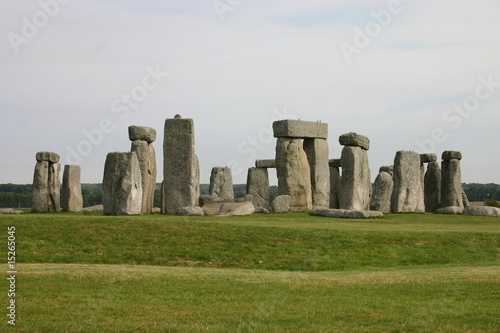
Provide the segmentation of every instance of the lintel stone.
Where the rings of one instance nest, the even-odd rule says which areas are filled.
[[[274,159],[265,159],[263,160],[256,160],[255,165],[258,168],[276,168],[276,160]]]
[[[365,150],[369,150],[370,140],[365,136],[352,132],[341,135],[339,138],[339,143],[344,146],[356,146],[361,148]]]
[[[295,120],[282,120],[276,121],[273,124],[274,137],[278,138],[282,137],[297,138],[316,138],[327,139],[328,135],[328,124],[326,123],[315,122]]]
[[[432,153],[427,153],[425,154],[420,154],[421,159],[421,163],[425,163],[436,162],[437,160],[437,155]]]
[[[37,162],[46,161],[52,163],[58,163],[60,159],[60,157],[57,153],[51,152],[37,152],[36,154],[36,158]]]
[[[341,159],[330,159],[329,162],[329,167],[335,167],[340,168],[341,166]]]
[[[462,159],[462,155],[460,151],[444,151],[442,154],[442,160],[446,161],[448,160],[455,159],[460,160]]]

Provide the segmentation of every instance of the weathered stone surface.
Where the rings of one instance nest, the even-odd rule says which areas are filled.
[[[204,212],[202,208],[198,206],[195,206],[191,207],[182,207],[178,209],[177,208],[176,215],[181,215],[186,216],[193,215],[204,216]]]
[[[291,199],[289,195],[277,195],[271,204],[271,211],[281,213],[290,211],[290,205]]]
[[[40,161],[36,163],[34,173],[32,195],[32,212],[37,213],[42,213],[49,212],[48,189],[49,162],[45,161]]]
[[[129,134],[129,137],[130,141],[134,141],[138,140],[145,141],[150,144],[154,142],[156,139],[156,130],[150,127],[138,126],[129,126],[128,130]]]
[[[420,156],[417,152],[407,151],[397,151],[394,163],[394,173],[393,178],[394,184],[391,199],[391,211],[395,213],[400,212],[424,212],[425,210],[423,185]]]
[[[125,215],[140,214],[142,207],[142,183],[140,166],[135,152],[116,152],[108,154],[106,158],[103,182],[103,199],[104,213],[112,215]]]
[[[391,199],[393,187],[393,179],[391,175],[387,172],[381,171],[377,176],[374,183],[373,187],[373,191],[370,204],[370,210],[375,211],[380,211],[384,213],[389,213],[391,209]]]
[[[421,159],[421,163],[425,163],[436,162],[437,160],[437,155],[432,153],[427,153],[425,154],[420,154]]]
[[[461,177],[460,159],[451,159],[449,160],[443,160],[441,166],[442,164],[441,176],[442,174],[441,183],[441,207],[456,206],[463,208]]]
[[[463,208],[455,206],[449,206],[451,207],[446,207],[440,208],[435,210],[434,213],[439,214],[461,214],[463,210]]]
[[[500,216],[500,208],[488,206],[469,206],[465,208],[464,209],[462,213],[462,214],[467,215],[489,216]]]
[[[269,210],[270,208],[270,190],[268,170],[265,168],[249,168],[247,178],[247,194],[253,195],[252,202],[256,208],[260,207]]]
[[[58,163],[60,159],[60,157],[57,153],[51,152],[37,152],[36,154],[36,158],[37,162],[48,161],[46,162],[54,163]]]
[[[468,197],[465,191],[462,188],[462,199],[464,207],[465,208],[469,206],[469,202]]]
[[[208,195],[201,195],[199,199],[199,203],[200,207],[202,207],[206,204],[214,201],[214,198],[212,196]]]
[[[230,200],[234,199],[233,183],[232,178],[232,173],[231,168],[227,167],[214,167],[211,171],[209,194],[216,200]]]
[[[152,212],[153,213],[161,213],[161,208],[159,207],[153,207]]]
[[[154,194],[156,183],[157,168],[156,165],[156,157],[154,147],[146,141],[140,140],[136,140],[132,142],[131,151],[136,153],[141,172],[142,194],[142,204],[141,213],[147,214],[152,212],[154,201]]]
[[[279,138],[285,137],[290,138],[315,138],[328,139],[328,124],[326,123],[315,122],[295,120],[281,120],[279,121],[275,121],[273,124],[274,137]]]
[[[270,211],[269,210],[262,207],[255,207],[255,213],[270,213]]]
[[[83,208],[82,211],[85,212],[93,212],[102,213],[104,212],[104,208],[103,205],[94,205],[96,206],[91,206]]]
[[[339,207],[339,202],[341,178],[340,173],[339,167],[332,166],[331,168],[330,166],[330,204],[329,208],[336,209],[340,208]]]
[[[1,208],[0,210],[0,214],[21,214],[24,213],[20,210],[15,210],[11,208]]]
[[[255,209],[254,205],[250,202],[243,202],[239,203],[225,203],[220,207],[219,214],[221,216],[237,216],[250,215],[254,214],[255,210]]]
[[[385,172],[389,173],[392,177],[393,175],[393,171],[394,167],[392,165],[390,166],[381,166],[379,169],[379,173],[381,172]]]
[[[204,204],[202,208],[204,212],[204,215],[209,216],[214,216],[219,214],[220,208],[223,204],[228,203],[232,203],[235,201],[231,201],[227,200],[228,201],[221,201],[211,202]]]
[[[199,163],[195,151],[194,123],[192,119],[173,118],[175,119],[166,119],[165,123],[164,150],[164,212],[173,214],[178,208],[192,206],[196,205],[200,196],[199,183]]]
[[[383,216],[383,213],[378,211],[358,210],[331,209],[315,209],[312,214],[314,215],[330,217],[348,218],[355,219],[381,217]]]
[[[433,212],[441,207],[441,170],[438,162],[429,162],[427,168],[424,178],[424,196],[425,212]]]
[[[444,151],[442,154],[442,160],[446,161],[449,160],[455,159],[460,160],[462,159],[462,153],[459,151]]]
[[[81,186],[81,170],[80,166],[76,165],[65,165],[63,175],[63,180],[61,194],[61,207],[63,211],[78,212],[82,211],[83,205],[83,200]]]
[[[342,151],[341,159],[342,161],[342,172],[340,184],[339,208],[350,210],[369,210],[371,190],[371,179],[367,152],[368,151],[356,146],[345,146]]]
[[[266,159],[262,160],[256,160],[255,165],[255,167],[260,168],[276,168],[276,160],[274,159]]]
[[[305,139],[303,143],[303,147],[308,159],[311,174],[312,204],[313,208],[329,208],[330,198],[330,173],[328,156],[329,152],[327,140],[323,139]]]
[[[60,188],[61,182],[60,177],[61,165],[58,163],[49,163],[49,173],[48,184],[49,202],[48,204],[49,208],[49,212],[60,212]]]
[[[329,166],[332,167],[340,168],[341,166],[341,159],[330,159],[329,162]]]
[[[370,140],[365,136],[352,132],[341,135],[339,138],[339,143],[344,146],[352,146],[359,147],[365,150],[369,150]]]

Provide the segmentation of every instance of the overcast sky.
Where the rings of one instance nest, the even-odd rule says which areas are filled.
[[[196,149],[200,162],[202,183],[208,183],[211,167],[231,165],[235,182],[245,184],[247,171],[256,159],[274,158],[275,139],[269,137],[273,120],[286,118],[325,122],[329,124],[330,158],[340,158],[339,134],[357,132],[370,138],[369,162],[374,180],[380,166],[392,164],[397,150],[411,150],[441,154],[445,150],[462,150],[462,178],[463,182],[500,183],[500,112],[500,2],[496,0],[385,1],[321,0],[160,0],[63,0],[0,0],[0,135],[2,142],[0,165],[0,183],[32,183],[36,151],[53,151],[61,155],[61,164],[81,164],[83,182],[101,182],[107,152],[129,151],[128,125],[150,126],[157,130],[158,183],[162,181],[163,121],[178,114],[195,120]]]

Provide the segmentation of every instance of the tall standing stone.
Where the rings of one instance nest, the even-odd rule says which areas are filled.
[[[32,203],[32,211],[40,213],[47,212],[58,212],[60,208],[60,165],[58,162],[60,158],[58,154],[50,152],[37,152],[36,157],[37,162],[35,169],[33,182]]]
[[[311,173],[312,201],[313,209],[318,208],[328,208],[330,199],[330,178],[329,161],[328,157],[329,153],[328,144],[326,139],[319,139],[315,138],[313,139],[304,139],[303,146],[308,159]]]
[[[389,213],[391,209],[391,198],[393,187],[393,178],[389,173],[384,171],[380,171],[375,180],[373,187],[373,191],[370,204],[370,210],[379,211],[385,213]]]
[[[252,195],[252,202],[255,207],[260,207],[269,210],[270,208],[270,192],[269,177],[267,168],[259,168],[253,167],[248,169],[247,182],[247,188],[246,193]]]
[[[306,211],[312,209],[312,196],[310,172],[309,164],[306,153],[304,152],[302,140],[297,138],[280,137],[277,141],[276,150],[276,162],[278,181],[278,195],[290,195],[290,211]]]
[[[231,168],[227,167],[214,167],[211,172],[209,192],[210,196],[215,200],[234,200],[234,193]]]
[[[371,179],[367,151],[369,148],[369,138],[355,133],[347,133],[339,137],[340,144],[344,146],[341,156],[341,162],[342,172],[340,186],[339,208],[350,210],[369,210],[370,205],[371,187]]]
[[[105,214],[116,215],[127,215],[140,214],[142,207],[142,186],[141,171],[136,152],[115,152],[107,154],[105,165],[103,180],[103,206]]]
[[[442,155],[442,160],[441,199],[441,207],[445,207],[454,206],[464,208],[462,195],[461,174],[461,170],[460,161],[462,157],[461,153],[457,151],[445,151]]]
[[[398,151],[395,158],[393,179],[394,183],[391,199],[391,212],[425,212],[424,199],[424,194],[422,186],[423,183],[421,169],[421,157],[417,152],[407,151]]]
[[[192,119],[183,119],[178,115],[173,119],[166,119],[164,131],[164,208],[164,213],[175,214],[178,208],[194,206],[198,204],[200,194],[199,181],[199,163],[195,151],[194,123]]]
[[[61,206],[63,211],[78,212],[82,211],[83,205],[83,200],[81,186],[81,170],[80,166],[76,165],[65,165],[63,174],[63,178],[61,194]]]
[[[433,212],[441,207],[441,170],[438,162],[434,161],[433,162],[429,162],[427,168],[424,179],[424,194],[425,212]]]
[[[329,161],[330,171],[330,204],[329,208],[335,209],[339,209],[339,201],[341,176],[340,175],[341,159],[333,159]]]

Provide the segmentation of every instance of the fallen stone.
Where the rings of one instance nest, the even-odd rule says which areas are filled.
[[[255,207],[255,213],[270,213],[270,211],[269,210],[262,207]]]
[[[227,167],[214,167],[211,172],[209,194],[216,200],[230,200],[234,199],[233,183],[232,178],[232,173],[231,168]]]
[[[103,205],[101,204],[102,205],[98,205],[86,207],[82,209],[82,212],[90,212],[103,213],[104,211]]]
[[[24,213],[20,210],[15,210],[11,208],[0,208],[0,214],[21,214]]]
[[[370,142],[370,140],[365,136],[352,132],[341,135],[339,138],[339,143],[344,146],[352,146],[359,147],[365,150],[369,150]]]
[[[219,201],[215,202],[210,202],[203,205],[202,208],[205,216],[214,216],[219,214],[220,208],[223,204],[228,203],[232,203],[235,201]]]
[[[80,166],[76,165],[65,165],[63,175],[63,180],[61,194],[61,207],[63,211],[76,212],[82,211],[83,205],[83,200],[81,186],[81,170]]]
[[[367,152],[368,151],[356,146],[345,146],[342,151],[341,160],[342,158],[342,171],[340,183],[339,208],[350,210],[369,210],[370,206],[371,184],[371,179]]]
[[[161,213],[161,208],[159,207],[153,207],[152,209],[152,213]]]
[[[290,210],[290,203],[291,199],[289,195],[277,195],[271,204],[271,211],[276,213],[280,213],[289,212]]]
[[[425,154],[420,154],[421,159],[421,163],[425,163],[436,162],[437,160],[437,155],[432,153],[427,153]]]
[[[219,212],[219,216],[236,216],[251,215],[255,213],[255,208],[251,202],[244,202],[240,203],[224,203],[220,208]]]
[[[441,207],[441,170],[438,162],[429,162],[425,173],[424,180],[424,196],[425,212],[434,212]]]
[[[279,121],[275,121],[273,124],[274,137],[279,138],[285,137],[290,138],[315,138],[328,139],[328,124],[326,123],[315,122],[295,120],[281,120]]]
[[[358,210],[331,209],[317,209],[312,212],[313,215],[329,217],[349,218],[354,219],[370,218],[377,217],[383,217],[383,213],[378,211]]]
[[[212,196],[208,195],[201,195],[199,199],[199,203],[200,207],[202,207],[206,204],[214,201],[214,198]]]
[[[249,168],[247,178],[247,186],[246,193],[252,195],[252,202],[256,208],[260,207],[269,210],[270,208],[270,190],[268,170],[265,168]]]
[[[51,152],[37,152],[36,155],[36,160],[39,162],[46,161],[52,163],[58,163],[60,159],[60,157],[57,153]]]
[[[469,206],[465,208],[464,209],[462,213],[462,214],[467,215],[489,216],[500,216],[500,208],[488,206]]]
[[[156,130],[150,127],[138,126],[129,126],[128,130],[129,134],[129,137],[130,141],[134,141],[138,140],[145,141],[149,144],[153,143],[156,139]]]
[[[313,208],[328,208],[330,203],[330,172],[328,155],[329,151],[327,140],[323,139],[305,139],[303,143],[304,150],[307,156],[311,172],[310,176],[311,180],[312,200],[312,204]]]
[[[255,165],[256,168],[276,168],[276,160],[274,159],[265,159],[263,160],[256,160]]]
[[[423,182],[421,170],[421,163],[419,153],[410,151],[398,151],[395,158],[393,179],[394,183],[391,199],[391,212],[395,213],[404,212],[425,212]]]
[[[462,214],[463,208],[455,206],[451,206],[449,207],[445,207],[437,209],[433,212],[436,214]]]
[[[193,215],[204,216],[204,212],[202,208],[198,206],[195,206],[191,207],[182,207],[178,209],[177,208],[176,215],[181,215],[186,216]]]
[[[446,161],[449,160],[455,159],[460,160],[462,159],[462,153],[459,151],[444,151],[442,154],[442,160]]]
[[[391,199],[393,187],[393,179],[391,175],[387,172],[381,171],[377,176],[373,185],[373,191],[370,203],[370,210],[375,211],[380,211],[383,213],[389,213],[391,209]]]

